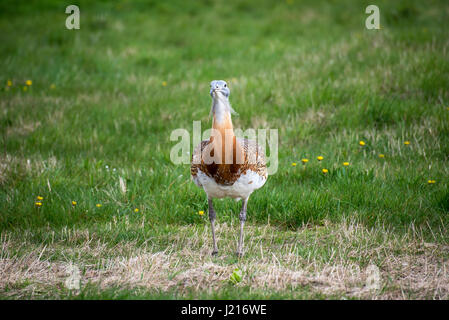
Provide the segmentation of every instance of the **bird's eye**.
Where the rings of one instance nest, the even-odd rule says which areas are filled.
[[[225,85],[224,83],[224,87],[227,87],[226,83]]]

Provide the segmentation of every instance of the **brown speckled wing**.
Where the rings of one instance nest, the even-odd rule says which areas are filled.
[[[245,171],[249,169],[257,173],[261,176],[267,178],[267,172],[266,159],[265,154],[262,148],[253,140],[249,140],[245,138],[238,138],[237,140],[242,147],[244,151],[245,158],[245,162],[242,169]]]
[[[244,163],[240,164],[235,163],[231,164],[217,164],[213,163],[208,165],[203,162],[201,157],[203,149],[211,142],[208,140],[203,140],[195,149],[192,155],[191,172],[192,177],[196,177],[199,170],[215,180],[218,184],[225,185],[231,185],[242,175],[248,170],[255,172],[261,176],[267,178],[267,171],[265,154],[260,146],[255,141],[242,138],[237,138],[238,143],[243,148]]]
[[[195,178],[197,174],[199,169],[204,172],[201,168],[205,165],[204,164],[201,157],[202,152],[207,145],[208,145],[210,141],[208,140],[204,140],[197,146],[196,146],[193,152],[192,156],[191,167],[190,172],[191,170],[191,176]]]

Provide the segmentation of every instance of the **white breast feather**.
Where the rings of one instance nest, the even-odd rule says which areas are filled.
[[[228,197],[233,198],[237,200],[244,199],[248,198],[251,193],[255,190],[263,186],[266,181],[266,178],[262,176],[251,170],[247,170],[245,174],[241,175],[235,182],[234,184],[229,186],[217,184],[214,179],[210,177],[198,169],[197,176],[193,179],[196,185],[203,188],[208,196],[208,197],[213,198],[223,198]]]

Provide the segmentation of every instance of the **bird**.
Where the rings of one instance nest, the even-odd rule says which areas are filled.
[[[233,198],[237,201],[242,200],[242,207],[239,215],[240,225],[240,236],[236,253],[238,257],[243,257],[244,226],[247,216],[247,206],[250,195],[256,190],[264,186],[268,176],[265,153],[261,146],[255,141],[235,136],[231,117],[231,113],[235,113],[229,102],[230,89],[225,80],[213,80],[210,84],[210,95],[212,99],[211,113],[213,117],[210,138],[200,142],[193,151],[191,163],[191,177],[194,183],[205,191],[208,201],[208,210],[212,233],[213,247],[212,255],[218,255],[218,249],[215,234],[215,227],[216,213],[213,206],[213,199]]]

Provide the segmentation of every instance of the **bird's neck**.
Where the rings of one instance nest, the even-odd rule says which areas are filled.
[[[227,134],[231,136],[229,137],[234,137],[233,126],[231,118],[231,108],[228,100],[220,99],[214,99],[212,109],[213,116],[213,120],[211,138],[220,134],[223,142]]]
[[[239,164],[243,163],[243,150],[237,140],[233,130],[233,126],[231,118],[231,107],[227,99],[225,100],[214,99],[212,108],[213,116],[213,123],[210,141],[214,146],[214,150],[221,150],[221,162],[226,167],[230,165],[239,163]]]

